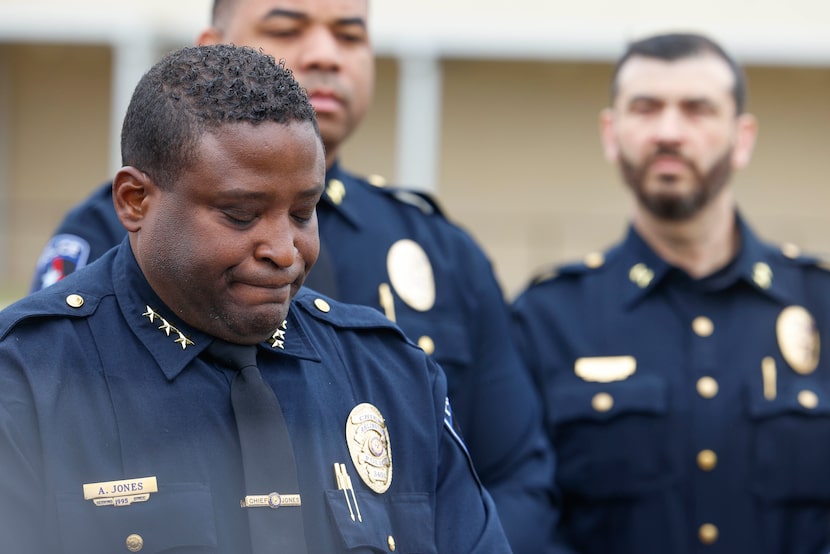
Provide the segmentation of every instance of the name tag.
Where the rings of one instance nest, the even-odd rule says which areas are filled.
[[[96,506],[126,506],[136,502],[146,502],[152,493],[158,492],[156,476],[142,478],[83,484],[84,500],[92,500]]]
[[[576,359],[574,370],[576,375],[586,381],[591,382],[599,382],[604,383],[623,380],[635,373],[636,369],[636,361],[634,357],[630,356],[616,356],[612,357],[588,357]]]

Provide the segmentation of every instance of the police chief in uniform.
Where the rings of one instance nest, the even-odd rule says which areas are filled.
[[[219,45],[187,48],[167,56],[140,80],[128,110],[122,134],[123,167],[113,181],[116,210],[129,235],[124,241],[90,266],[6,309],[0,317],[0,539],[6,552],[104,553],[123,552],[431,552],[511,552],[491,499],[478,481],[465,447],[455,432],[442,370],[387,319],[373,309],[336,302],[300,286],[317,256],[318,240],[315,207],[324,188],[324,152],[311,103],[289,72],[271,58],[248,48]]]
[[[378,176],[368,180],[344,170],[339,160],[341,147],[363,118],[371,101],[373,82],[373,56],[367,31],[367,1],[218,0],[214,3],[213,24],[199,36],[199,44],[223,42],[257,47],[285,61],[309,95],[317,114],[326,151],[326,187],[318,207],[321,256],[305,285],[339,300],[371,306],[381,311],[439,363],[446,374],[456,417],[479,474],[496,501],[512,545],[518,553],[538,554],[551,537],[556,515],[551,495],[552,456],[542,427],[540,402],[510,338],[509,313],[488,258],[466,232],[448,221],[428,195],[383,185]],[[125,232],[112,207],[111,185],[107,183],[68,214],[41,256],[33,288],[37,290],[56,281],[121,241]]]
[[[756,120],[744,111],[744,76],[733,60],[713,41],[695,34],[657,35],[632,43],[615,68],[611,106],[600,116],[606,157],[617,164],[636,201],[630,229],[620,244],[536,280],[515,301],[515,318],[521,351],[544,394],[546,425],[558,458],[557,485],[563,499],[559,540],[581,554],[826,554],[830,549],[830,364],[820,348],[830,337],[830,273],[792,246],[780,248],[761,241],[737,210],[728,182],[731,171],[748,163],[756,136]]]

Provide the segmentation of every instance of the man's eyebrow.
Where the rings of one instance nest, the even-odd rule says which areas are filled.
[[[313,197],[318,195],[322,195],[325,189],[325,184],[321,182],[321,183],[300,193],[300,197]]]
[[[275,8],[266,13],[262,20],[274,18],[287,18],[299,21],[304,21],[310,19],[307,13],[280,8]],[[345,17],[334,20],[334,25],[339,26],[349,26],[356,25],[365,28],[367,27],[365,18],[359,16]]]
[[[650,102],[654,103],[658,102],[662,102],[664,101],[660,98],[658,96],[646,93],[642,93],[633,95],[628,99],[627,104],[631,104],[639,102]]]
[[[304,20],[308,19],[308,15],[302,12],[295,11],[279,8],[274,8],[268,12],[263,16],[263,20],[273,18],[279,18],[281,17],[299,20]]]

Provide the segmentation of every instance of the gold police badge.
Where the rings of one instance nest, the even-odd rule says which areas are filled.
[[[389,435],[384,418],[376,407],[368,403],[361,403],[353,408],[347,419],[346,426],[346,439],[352,460],[358,474],[367,486],[377,493],[385,493],[391,485],[392,477],[392,465]]]
[[[387,254],[387,270],[392,286],[403,301],[412,308],[419,311],[428,311],[434,306],[436,293],[434,275],[428,256],[421,246],[415,241],[408,239],[403,239],[394,243],[390,248]]]
[[[803,375],[811,374],[818,366],[820,350],[820,338],[815,321],[807,309],[801,306],[792,305],[784,308],[778,317],[776,324],[776,332],[779,347],[784,358],[796,373]]]

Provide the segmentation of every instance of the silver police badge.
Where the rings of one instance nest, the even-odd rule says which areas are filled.
[[[368,403],[361,403],[353,408],[347,419],[346,426],[346,439],[352,460],[358,474],[367,486],[377,493],[381,494],[387,491],[391,484],[392,478],[392,465],[389,435],[383,416],[376,407]]]
[[[784,358],[796,373],[803,375],[811,374],[818,366],[820,350],[820,338],[815,321],[809,311],[801,306],[793,305],[784,308],[778,317],[776,324],[776,332],[779,347]]]
[[[390,248],[387,254],[387,270],[392,286],[403,301],[412,308],[419,311],[429,311],[435,303],[436,289],[433,271],[428,256],[422,247],[415,241],[408,239],[403,239],[394,243]]]

